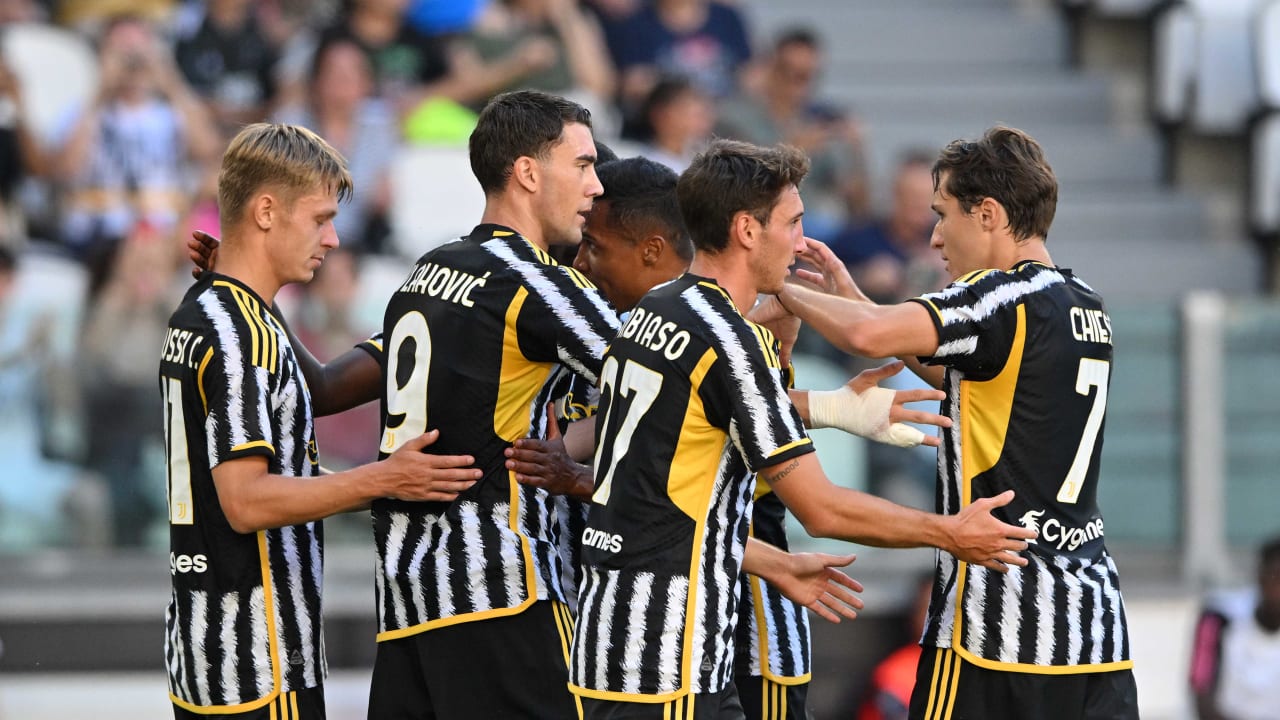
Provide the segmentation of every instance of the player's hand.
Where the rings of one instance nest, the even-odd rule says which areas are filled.
[[[547,439],[523,438],[516,440],[512,447],[504,450],[506,468],[515,473],[517,482],[541,488],[554,495],[565,495],[582,498],[589,498],[594,488],[594,479],[590,468],[574,461],[567,453],[553,410],[553,405],[549,404]]]
[[[474,457],[467,455],[435,455],[422,452],[424,448],[435,442],[439,436],[439,430],[432,429],[405,443],[381,463],[388,476],[386,480],[387,486],[383,496],[406,501],[425,501],[448,502],[455,500],[458,494],[472,487],[482,476],[481,470],[470,466],[474,465]]]
[[[808,608],[830,622],[839,623],[841,618],[856,619],[858,610],[864,607],[862,600],[855,594],[864,591],[862,585],[838,569],[849,565],[856,559],[855,555],[838,556],[821,553],[791,553],[787,577],[775,579],[772,583],[787,597],[795,602]]]
[[[197,279],[205,272],[214,270],[220,241],[211,235],[199,230],[193,230],[190,237],[187,241],[188,256],[195,266],[192,271],[193,277]]]
[[[791,365],[791,354],[798,337],[801,320],[784,309],[776,296],[768,295],[747,314],[750,320],[764,326],[773,334],[780,344],[779,360],[783,369]]]
[[[1002,522],[991,514],[994,509],[1008,504],[1014,497],[1013,490],[1008,490],[994,497],[980,498],[961,510],[959,514],[947,517],[952,520],[952,547],[944,548],[963,561],[980,565],[1002,573],[1007,572],[1010,566],[1024,567],[1029,563],[1027,559],[1016,554],[1028,548],[1026,540],[1034,539],[1038,533],[1027,528]]]
[[[867,301],[868,299],[853,280],[846,266],[825,243],[806,236],[805,240],[806,248],[798,253],[798,258],[816,269],[816,271],[799,268],[795,271],[796,277],[813,285],[825,293],[854,300]]]
[[[924,401],[942,401],[946,394],[939,390],[929,389],[896,390],[887,421],[892,424],[911,423],[930,425],[942,428],[949,428],[952,424],[951,419],[942,415],[921,410],[908,409],[904,406],[909,403]],[[861,372],[847,383],[850,388],[860,394],[866,389],[877,386],[882,382],[900,372],[906,365],[901,361],[893,361],[881,366]],[[940,446],[940,438],[932,435],[925,435],[919,444],[934,447]]]

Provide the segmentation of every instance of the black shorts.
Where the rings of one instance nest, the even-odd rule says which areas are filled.
[[[568,656],[573,622],[565,604],[553,601],[538,601],[519,614],[456,624],[378,643],[371,683],[368,720],[473,720],[480,718],[580,718],[582,713],[576,698],[568,691]]]
[[[987,669],[967,661],[951,649],[925,648],[921,655],[910,706],[909,720],[989,720],[993,718],[1035,718],[1039,720],[1138,720],[1136,684],[1131,670],[1068,674],[1027,673]]]
[[[174,712],[175,720],[306,720],[326,720],[323,686],[317,687],[281,694],[265,705],[257,709],[239,713],[226,714],[200,713],[189,710],[174,704]],[[223,708],[210,708],[210,710],[220,710]]]
[[[716,693],[691,694],[663,703],[622,702],[581,697],[585,720],[744,720],[745,716],[734,684],[730,683],[726,688]]]
[[[809,717],[806,708],[808,682],[788,685],[784,685],[760,676],[740,676],[734,679],[740,700],[747,720],[805,720]]]

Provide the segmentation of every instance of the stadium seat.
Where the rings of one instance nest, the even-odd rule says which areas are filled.
[[[28,122],[40,135],[40,140],[48,146],[54,133],[58,132],[69,110],[87,102],[96,89],[98,82],[95,54],[89,44],[75,33],[48,25],[36,23],[23,23],[6,26],[3,42],[3,57],[20,79],[28,108]]]
[[[392,203],[391,208],[392,244],[399,254],[415,259],[428,250],[446,241],[469,233],[479,221],[484,209],[484,196],[471,170],[467,148],[419,146],[404,148],[392,165]]]
[[[1159,11],[1154,19],[1153,76],[1153,112],[1157,121],[1169,127],[1185,125],[1200,133],[1214,135],[1241,133],[1258,102],[1253,56],[1253,35],[1249,26],[1259,0],[1180,0]]]
[[[1261,113],[1251,129],[1250,138],[1249,219],[1252,230],[1261,236],[1273,236],[1280,233],[1280,2],[1273,0],[1259,10],[1255,24],[1256,74]]]

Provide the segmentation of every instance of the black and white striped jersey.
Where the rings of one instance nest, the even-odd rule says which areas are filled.
[[[380,640],[398,638],[443,625],[517,613],[541,598],[570,603],[573,590],[563,586],[561,505],[566,503],[537,488],[518,484],[505,467],[504,451],[517,438],[546,436],[548,404],[566,397],[574,374],[595,385],[605,344],[617,331],[617,317],[592,284],[574,269],[562,266],[509,228],[482,224],[468,237],[439,247],[424,255],[389,301],[384,323],[383,457],[428,428],[440,428],[440,438],[426,452],[473,455],[484,477],[451,503],[374,502],[372,510],[377,559],[376,588]]]
[[[1057,673],[1106,671],[1132,667],[1124,610],[1116,568],[1105,547],[1103,518],[1095,501],[1113,349],[1110,321],[1099,295],[1069,271],[1026,261],[1009,270],[972,272],[941,291],[915,299],[929,310],[938,332],[939,348],[927,363],[946,366],[943,411],[954,424],[942,432],[936,500],[938,512],[953,514],[974,500],[1014,489],[1015,501],[994,513],[1001,519],[1039,532],[1026,554],[1030,566],[1000,574],[938,552],[938,568],[923,643],[927,647],[950,647],[975,664],[998,670]]]
[[[570,669],[571,690],[586,697],[634,702],[665,702],[689,693],[718,692],[732,679],[739,576],[752,505],[754,472],[812,451],[812,445],[778,375],[777,343],[769,332],[744,320],[724,290],[708,279],[689,274],[654,289],[641,300],[606,353],[601,376],[601,401],[597,419],[596,488],[582,540],[583,575]]]
[[[760,578],[743,573],[739,577],[741,599],[739,604],[735,646],[734,672],[736,677],[764,677],[781,685],[795,685],[811,680],[811,646],[809,622],[805,608],[788,599],[773,586]],[[789,549],[785,532],[785,506],[763,479],[757,479],[750,531],[751,536],[785,550]]]
[[[172,593],[166,620],[166,661],[172,702],[193,711],[241,712],[264,706],[279,694],[321,685],[326,672],[321,628],[322,528],[319,521],[243,535],[231,529],[220,505],[210,469],[226,461],[251,456],[266,457],[270,473],[307,478],[319,474],[310,398],[287,335],[269,306],[238,280],[208,273],[193,286],[171,318],[161,353],[160,378],[165,414]]]

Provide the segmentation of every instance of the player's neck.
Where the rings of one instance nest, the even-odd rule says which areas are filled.
[[[1006,257],[1002,269],[1008,270],[1022,262],[1029,261],[1037,262],[1051,267],[1055,265],[1047,250],[1044,239],[1036,237],[1015,243]]]
[[[531,208],[502,197],[492,197],[487,199],[484,212],[481,219],[481,224],[495,224],[504,226],[514,230],[531,243],[544,251],[548,250],[548,243],[541,230],[541,225],[537,220]]]
[[[271,270],[269,259],[262,257],[258,257],[240,244],[233,242],[229,243],[225,242],[219,250],[216,272],[234,279],[247,286],[264,302],[268,305],[274,304],[274,299],[281,286],[280,281]]]
[[[696,253],[688,271],[696,275],[712,279],[727,292],[739,311],[744,314],[754,306],[758,291],[747,267],[733,253],[725,252],[712,255],[700,251]]]

